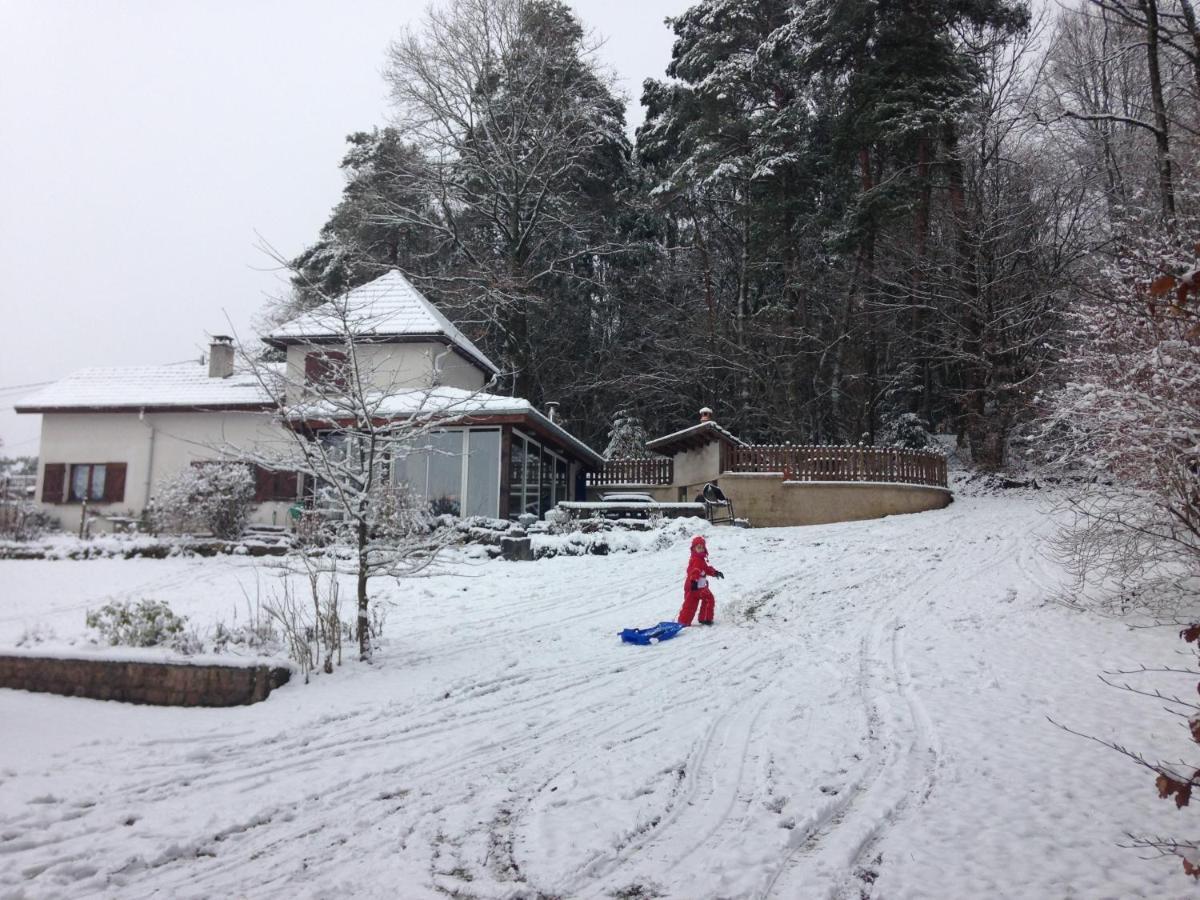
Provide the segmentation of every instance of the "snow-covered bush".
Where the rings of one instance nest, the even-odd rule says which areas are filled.
[[[155,528],[159,531],[177,534],[191,534],[207,532],[221,539],[231,540],[240,537],[254,505],[255,481],[252,467],[238,462],[209,462],[183,470],[165,479],[158,484],[153,500]]]
[[[28,500],[11,503],[0,503],[0,539],[23,542],[37,540],[53,527],[55,521]]]
[[[0,502],[0,540],[21,541],[35,541],[54,527],[54,520],[27,500],[16,500],[16,502]]]
[[[111,602],[87,614],[86,625],[97,632],[99,638],[110,645],[140,647],[167,646],[181,653],[190,653],[199,651],[199,640],[186,629],[187,618],[176,615],[164,602],[143,599],[134,604],[129,601]]]
[[[933,444],[933,439],[929,431],[928,423],[916,413],[906,412],[896,416],[886,423],[883,432],[885,445],[910,449],[925,449]]]
[[[243,653],[272,655],[282,650],[282,639],[269,618],[230,626],[218,621],[214,627],[211,647],[213,653]]]
[[[1073,340],[1064,365],[1062,383],[1042,397],[1045,414],[1041,436],[1046,461],[1079,486],[1071,500],[1073,522],[1059,546],[1077,576],[1080,595],[1093,591],[1103,597],[1157,595],[1155,606],[1187,600],[1186,580],[1200,575],[1200,290],[1195,247],[1176,233],[1131,239],[1124,255],[1097,276],[1090,301],[1077,310]]]

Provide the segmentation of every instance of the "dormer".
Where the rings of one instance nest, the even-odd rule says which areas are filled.
[[[500,369],[395,268],[375,280],[354,289],[276,328],[264,341],[271,346],[287,350],[288,380],[294,384],[325,378],[337,378],[344,369],[348,338],[351,333],[360,369],[376,387],[390,391],[442,385],[470,390],[483,389]]]

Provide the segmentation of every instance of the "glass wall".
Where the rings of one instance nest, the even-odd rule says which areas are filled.
[[[467,432],[466,499],[464,514],[497,517],[499,510],[500,464],[500,430],[471,430]]]
[[[508,508],[510,518],[514,518],[524,511],[524,501],[526,442],[524,438],[514,432],[511,440],[509,474],[509,501]]]
[[[514,518],[524,512],[540,517],[562,500],[571,499],[567,486],[569,467],[565,460],[533,439],[513,430],[510,454],[509,483],[509,515]]]
[[[422,493],[430,504],[435,515],[461,515],[465,465],[463,450],[465,432],[446,431],[428,434],[427,455],[427,473],[426,488]]]
[[[392,479],[395,484],[407,483],[411,490],[427,500],[435,514],[498,516],[499,493],[500,433],[498,429],[463,429],[432,432],[424,437],[404,455],[395,455],[392,465]]]

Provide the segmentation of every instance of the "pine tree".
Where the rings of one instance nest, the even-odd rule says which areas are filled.
[[[629,408],[621,408],[614,414],[609,434],[609,441],[603,455],[607,459],[645,459],[654,456],[646,449],[647,435],[640,419]]]

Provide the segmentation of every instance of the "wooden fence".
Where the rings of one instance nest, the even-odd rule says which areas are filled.
[[[946,487],[947,483],[946,460],[940,453],[918,450],[855,446],[753,445],[730,448],[726,471],[738,473],[771,472],[783,473],[785,480],[804,481],[876,482],[912,484]]]
[[[673,481],[673,459],[666,456],[642,459],[612,459],[607,461],[601,470],[587,474],[587,482],[589,486],[639,485],[670,485]]]

